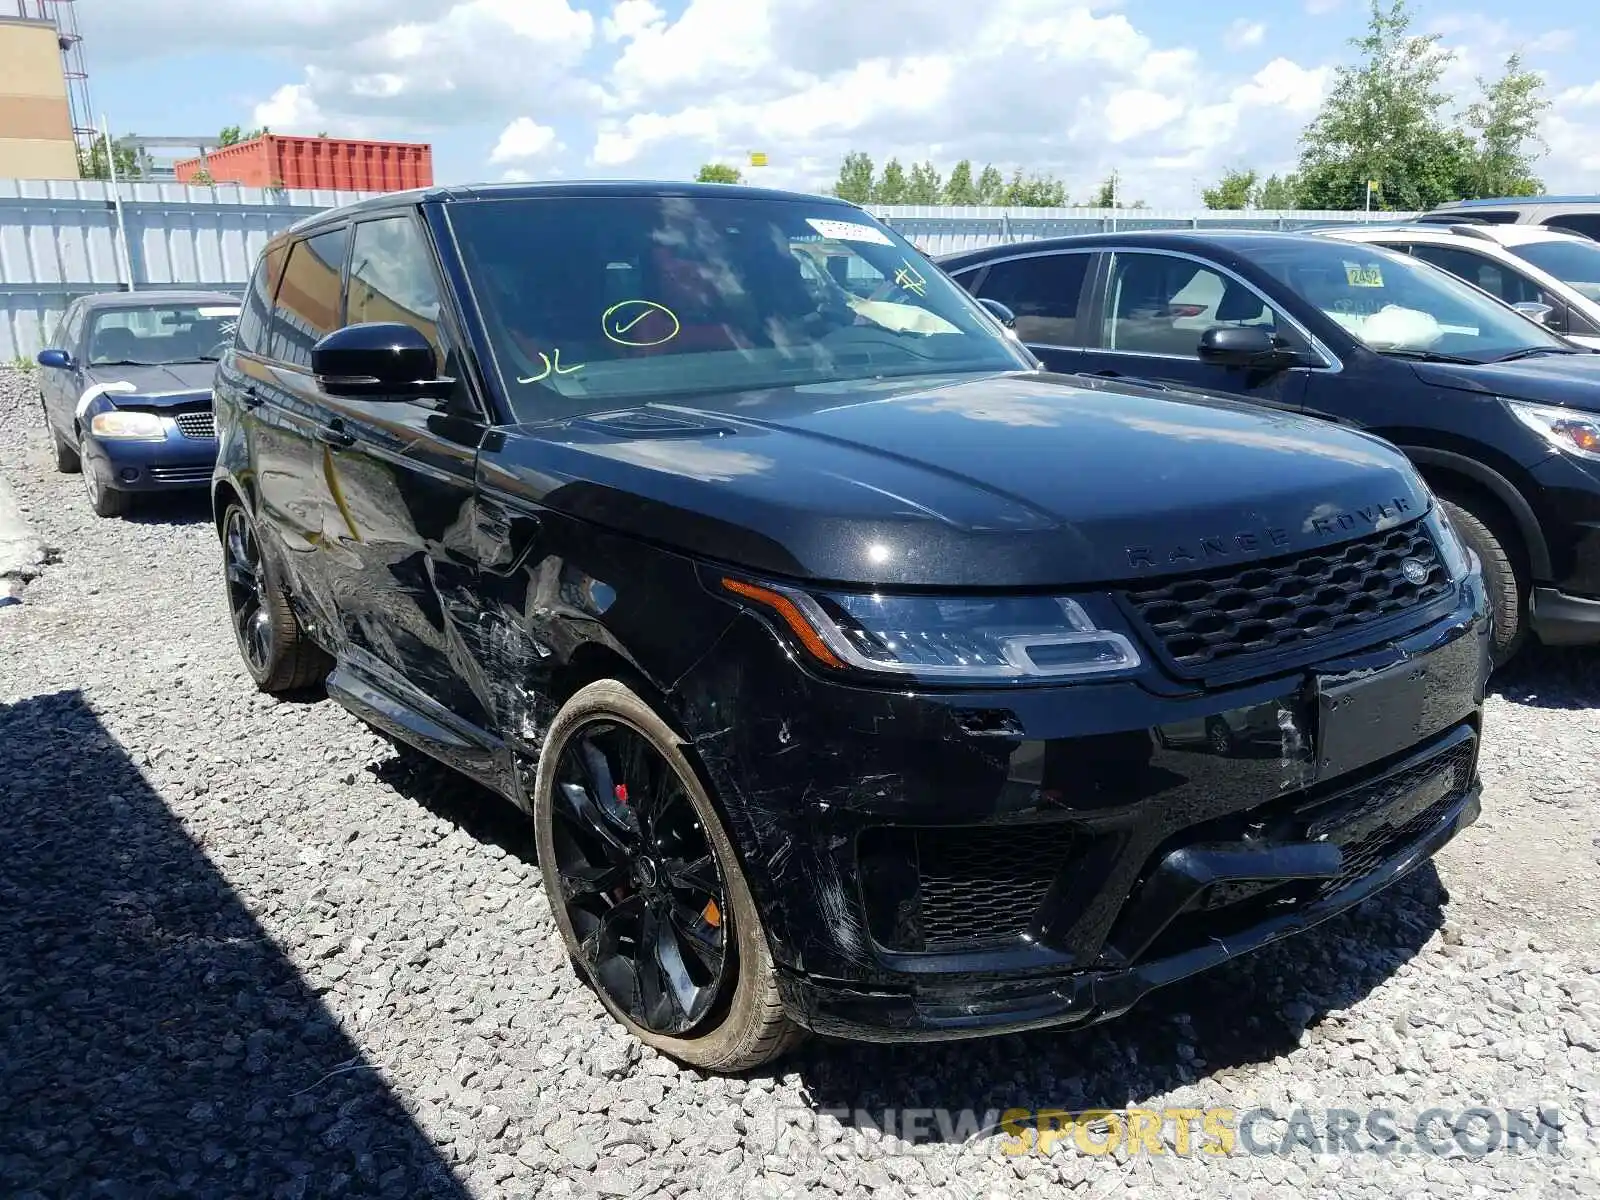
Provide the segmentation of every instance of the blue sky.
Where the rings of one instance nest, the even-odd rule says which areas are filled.
[[[686,178],[708,159],[741,163],[752,149],[768,153],[770,166],[746,174],[775,186],[821,187],[849,149],[948,166],[962,157],[1057,174],[1081,198],[1115,167],[1128,194],[1159,206],[1193,206],[1200,187],[1234,164],[1275,172],[1293,166],[1296,139],[1366,18],[1365,0],[1119,0],[992,0],[969,7],[950,0],[276,0],[77,0],[94,102],[119,132],[184,135],[265,123],[280,131],[431,141],[438,181],[595,176]],[[1416,23],[1458,52],[1448,82],[1463,99],[1514,50],[1545,75],[1552,101],[1541,172],[1552,189],[1600,193],[1600,4],[1537,5],[1486,0],[1467,6],[1415,0]]]

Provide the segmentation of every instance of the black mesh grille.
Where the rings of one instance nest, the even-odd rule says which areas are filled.
[[[215,437],[215,423],[214,414],[209,411],[180,413],[173,419],[183,437],[194,439],[209,439]]]
[[[1315,553],[1180,578],[1155,588],[1124,592],[1125,600],[1150,637],[1180,671],[1194,674],[1220,662],[1303,643],[1430,602],[1446,594],[1451,584],[1435,548],[1420,521]],[[1417,562],[1418,579],[1406,578],[1404,563]]]
[[[1240,815],[1250,824],[1268,830],[1268,840],[1299,842],[1321,839],[1340,847],[1343,858],[1339,872],[1333,877],[1308,881],[1260,880],[1235,881],[1211,886],[1201,893],[1138,958],[1144,960],[1165,957],[1241,932],[1271,916],[1333,894],[1365,878],[1419,841],[1460,804],[1472,785],[1477,739],[1461,739],[1406,767],[1314,803],[1285,807],[1281,802]]]
[[[1030,825],[1006,827],[921,828],[916,831],[920,923],[923,949],[946,950],[1009,940],[1024,932],[1052,884],[1065,865],[1074,841],[1072,829],[1058,825]]]
[[[1474,743],[1467,742],[1373,784],[1358,794],[1357,809],[1346,827],[1329,831],[1328,840],[1340,846],[1345,860],[1338,875],[1321,883],[1320,892],[1330,894],[1364,877],[1431,829],[1463,796],[1472,783]],[[1421,795],[1426,806],[1420,812],[1405,799]],[[1427,804],[1426,796],[1439,797]]]

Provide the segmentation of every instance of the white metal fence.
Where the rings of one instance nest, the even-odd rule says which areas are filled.
[[[241,292],[257,255],[270,236],[305,216],[363,195],[326,191],[277,191],[226,185],[205,188],[163,183],[125,183],[115,191],[103,181],[0,181],[0,363],[36,354],[65,305],[76,295],[127,288],[130,276],[136,289],[199,288]],[[1312,224],[1363,219],[1359,212],[1258,212],[873,206],[873,211],[930,254],[937,255],[986,245],[1113,229],[1240,227],[1292,229]]]
[[[130,273],[137,289],[199,288],[241,292],[257,255],[271,235],[309,214],[358,198],[361,194],[326,191],[272,191],[228,185],[208,188],[152,183],[122,184],[115,195],[108,183],[93,181],[0,181],[0,363],[35,354],[68,301],[81,294],[126,289]]]

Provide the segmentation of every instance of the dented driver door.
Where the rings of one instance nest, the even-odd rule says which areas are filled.
[[[471,680],[476,669],[447,607],[477,573],[473,526],[475,461],[488,426],[463,380],[454,393],[446,399],[331,395],[319,389],[313,472],[321,501],[322,527],[315,565],[319,593],[330,598],[336,611],[341,658],[417,709],[436,704],[481,729],[486,717]],[[388,322],[413,325],[431,341],[441,372],[453,369],[454,359],[439,322],[440,292],[429,246],[418,222],[408,212],[353,224],[344,323]]]

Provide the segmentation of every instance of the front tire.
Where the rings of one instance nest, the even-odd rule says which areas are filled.
[[[778,1059],[805,1036],[784,1011],[764,928],[730,840],[676,733],[636,694],[617,680],[601,680],[578,691],[557,714],[545,738],[534,789],[535,835],[547,897],[571,958],[614,1018],[643,1042],[684,1063],[719,1072],[741,1072]]]
[[[131,507],[131,497],[129,493],[105,485],[92,463],[83,463],[82,476],[91,509],[98,516],[104,518],[125,516]]]
[[[241,504],[229,503],[222,520],[222,544],[230,620],[247,672],[261,691],[275,694],[300,692],[324,680],[332,665],[327,655],[307,637],[261,551],[254,524]]]
[[[1480,561],[1494,624],[1491,652],[1493,667],[1498,668],[1511,661],[1526,639],[1526,587],[1508,545],[1509,539],[1501,536],[1483,519],[1458,503],[1440,498],[1440,503],[1452,524]]]

